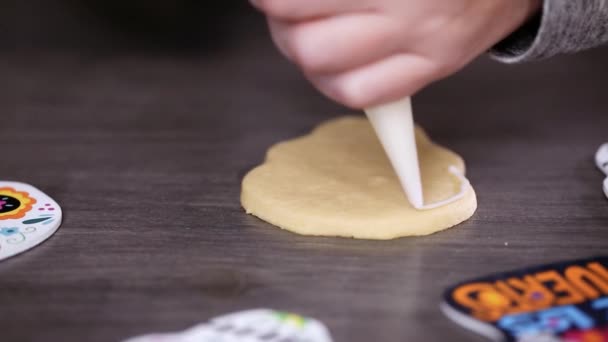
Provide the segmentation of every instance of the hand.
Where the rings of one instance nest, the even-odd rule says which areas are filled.
[[[358,109],[387,102],[411,95],[432,82],[453,74],[515,30],[540,8],[542,0],[250,0],[253,4],[267,15],[273,39],[283,54],[298,65],[310,81],[325,95],[347,106]]]

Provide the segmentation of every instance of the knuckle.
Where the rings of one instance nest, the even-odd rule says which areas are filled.
[[[323,48],[322,38],[312,30],[305,28],[296,28],[291,32],[288,45],[294,62],[307,73],[320,73],[328,69],[331,64],[331,53],[325,48]]]
[[[284,18],[289,17],[294,14],[289,0],[257,0],[256,3],[259,8],[266,14],[272,17]]]
[[[290,47],[296,60],[296,62],[304,64],[308,62],[308,57],[310,53],[311,48],[312,40],[308,31],[305,27],[297,26],[293,27],[289,33],[289,37]]]
[[[458,68],[458,61],[450,56],[448,56],[443,53],[436,53],[434,57],[426,57],[418,61],[416,69],[418,70],[418,76],[414,78],[421,82],[427,83],[442,78],[451,74]]]
[[[346,106],[355,109],[361,109],[367,105],[367,99],[364,95],[365,93],[358,84],[350,80],[344,80],[335,85],[334,94],[336,100]]]
[[[435,16],[430,18],[429,18],[422,23],[419,28],[420,32],[426,35],[435,35],[440,34],[450,27],[450,21],[453,20],[449,17],[443,16]]]
[[[434,64],[429,73],[433,79],[447,76],[462,68],[465,65],[457,58],[451,58],[447,59],[443,59],[438,61]]]

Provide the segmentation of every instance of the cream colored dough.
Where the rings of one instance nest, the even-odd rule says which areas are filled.
[[[248,173],[243,180],[241,202],[247,212],[281,228],[303,235],[352,237],[363,239],[391,239],[405,236],[426,235],[449,228],[471,217],[477,206],[475,193],[470,186],[462,199],[432,210],[416,210],[408,202],[389,162],[368,120],[361,117],[343,117],[323,123],[308,135],[274,145],[267,153],[265,162]],[[456,154],[431,142],[423,131],[417,127],[416,136],[426,205],[451,197],[460,191],[460,181],[447,170],[452,165],[464,172],[464,161]]]

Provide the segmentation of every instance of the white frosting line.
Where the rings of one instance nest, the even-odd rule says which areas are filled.
[[[451,165],[448,169],[449,172],[460,180],[460,191],[453,196],[443,200],[433,203],[420,206],[414,207],[419,210],[428,210],[438,208],[462,199],[466,194],[470,187],[470,183],[461,171],[455,166]]]

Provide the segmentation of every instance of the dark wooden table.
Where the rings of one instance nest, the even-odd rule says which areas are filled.
[[[31,183],[54,197],[63,207],[66,219],[57,234],[35,250],[0,263],[0,341],[114,341],[150,331],[179,330],[224,313],[261,307],[295,311],[325,321],[337,342],[402,341],[483,341],[448,321],[438,309],[441,293],[448,285],[477,276],[527,265],[602,254],[608,247],[608,201],[601,192],[602,176],[591,160],[597,146],[608,139],[608,49],[521,66],[506,66],[484,59],[449,80],[437,84],[415,97],[416,118],[439,142],[461,153],[467,162],[469,178],[478,192],[479,209],[472,219],[455,228],[432,236],[380,242],[298,236],[278,229],[244,213],[239,204],[240,181],[245,172],[262,160],[266,148],[274,142],[303,134],[323,120],[349,112],[323,99],[273,49],[257,17],[242,23],[237,38],[206,54],[162,54],[124,48],[106,51],[29,48],[6,50],[0,56],[0,178]]]

